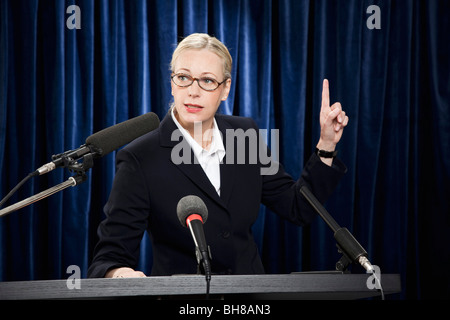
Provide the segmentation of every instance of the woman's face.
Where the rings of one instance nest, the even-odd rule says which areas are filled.
[[[230,90],[231,80],[229,79],[213,91],[207,91],[200,88],[198,82],[194,81],[189,87],[178,87],[175,83],[171,82],[176,118],[183,127],[189,130],[193,128],[195,122],[202,122],[203,130],[211,129],[214,116],[221,102],[226,100]],[[214,53],[206,49],[196,50],[193,49],[182,52],[175,62],[174,69],[174,74],[181,73],[196,79],[205,77],[214,79],[219,83],[224,80],[223,67],[223,63],[220,57]]]

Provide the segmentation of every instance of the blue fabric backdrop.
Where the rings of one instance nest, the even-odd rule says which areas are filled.
[[[318,140],[322,79],[329,78],[332,102],[340,101],[351,120],[338,147],[340,157],[350,169],[326,207],[339,223],[349,229],[369,253],[370,259],[385,273],[401,273],[403,291],[397,298],[449,297],[450,237],[450,45],[448,40],[450,1],[385,1],[379,0],[307,1],[195,0],[127,1],[1,0],[0,8],[0,198],[4,196],[26,175],[51,160],[51,155],[80,146],[90,134],[151,110],[164,117],[171,100],[168,68],[172,51],[180,38],[193,32],[206,32],[217,37],[227,45],[234,59],[232,92],[220,112],[253,117],[261,128],[280,129],[280,158],[289,173],[296,179]],[[67,278],[66,270],[69,265],[79,265],[85,277],[96,240],[97,225],[103,218],[102,208],[107,198],[114,175],[114,153],[96,161],[85,183],[52,196],[0,219],[0,281]],[[282,221],[275,215],[261,208],[261,215],[254,229],[268,273],[332,269],[339,258],[331,231],[319,217],[310,227],[298,228]],[[72,174],[60,169],[27,182],[5,206],[23,199],[64,181]],[[152,262],[151,245],[145,236],[141,250],[141,269],[148,273]],[[66,22],[73,14],[65,11],[72,3],[80,7],[81,29],[68,29]],[[368,29],[366,22],[374,13],[366,10],[371,4],[380,7],[380,29]]]

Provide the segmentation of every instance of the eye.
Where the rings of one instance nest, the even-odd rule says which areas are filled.
[[[188,82],[192,80],[192,78],[190,76],[182,74],[180,74],[176,76],[178,81],[183,82]]]
[[[201,79],[202,83],[209,85],[214,84],[217,82],[215,79],[209,78],[203,78]]]

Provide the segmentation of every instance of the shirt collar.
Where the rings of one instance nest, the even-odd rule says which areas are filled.
[[[217,152],[221,162],[225,154],[225,149],[223,143],[222,135],[219,129],[215,117],[213,120],[213,126],[212,139],[209,150],[206,150],[194,140],[187,130],[183,127],[181,125],[177,120],[174,114],[174,107],[171,111],[171,116],[178,129],[179,129],[188,143],[191,147],[196,157],[200,158],[201,154],[211,155]]]

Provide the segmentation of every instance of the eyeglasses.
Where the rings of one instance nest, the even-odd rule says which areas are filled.
[[[192,85],[194,81],[197,81],[199,87],[206,91],[213,91],[215,90],[222,84],[227,80],[227,78],[220,82],[210,77],[194,78],[189,75],[187,75],[182,73],[178,73],[173,75],[172,74],[171,78],[174,83],[175,84],[180,87],[188,87]]]

